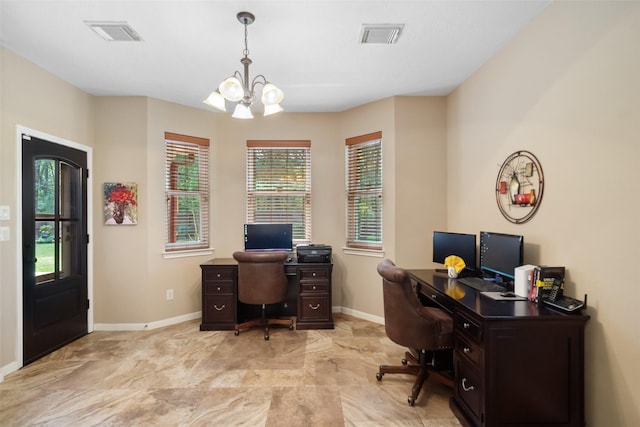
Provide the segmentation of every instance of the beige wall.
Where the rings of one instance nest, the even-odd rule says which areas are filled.
[[[454,92],[448,99],[448,226],[454,230],[487,230],[523,234],[525,238],[525,263],[565,265],[567,269],[569,294],[581,298],[587,292],[590,318],[586,332],[586,419],[589,426],[640,426],[640,395],[635,388],[640,381],[637,362],[640,357],[640,335],[637,316],[640,293],[635,263],[640,257],[640,200],[635,186],[640,155],[640,3],[600,2],[558,2],[551,5],[522,33]],[[512,225],[501,216],[496,205],[493,189],[500,164],[506,156],[520,149],[530,150],[540,159],[545,177],[544,197],[537,214],[525,225]]]
[[[395,229],[396,242],[394,258],[398,264],[408,268],[420,268],[431,267],[432,253],[432,234],[434,230],[446,230],[447,171],[446,152],[446,97],[397,97],[394,115],[396,130],[394,147],[395,153],[394,189],[395,201],[391,208],[395,210],[395,217],[389,226]]]
[[[148,202],[148,185],[146,174],[148,160],[146,155],[147,139],[147,99],[140,97],[96,97],[95,102],[95,120],[96,142],[94,153],[93,180],[94,199],[92,200],[94,216],[93,242],[94,246],[94,315],[96,323],[147,323],[151,312],[148,273],[146,254],[148,242],[147,219],[149,215]],[[138,220],[141,225],[120,227],[104,225],[103,186],[104,182],[135,182],[138,186]]]
[[[19,146],[16,141],[17,125],[48,134],[89,147],[94,146],[93,125],[93,97],[62,81],[9,51],[5,49],[0,49],[0,205],[10,206],[11,216],[10,221],[2,221],[0,225],[9,227],[11,239],[0,243],[0,368],[16,361],[16,330],[18,310],[16,306],[17,290],[21,280],[17,275],[17,266],[23,262],[18,256],[19,247],[16,237],[18,233],[16,219],[20,216],[17,208],[18,194],[17,177],[22,172],[18,164]]]

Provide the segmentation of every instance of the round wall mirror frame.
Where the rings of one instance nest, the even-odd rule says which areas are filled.
[[[531,219],[537,211],[542,200],[544,187],[544,177],[541,165],[535,155],[528,151],[520,150],[507,157],[500,169],[496,181],[496,199],[498,207],[503,216],[509,221],[516,224],[522,224]]]

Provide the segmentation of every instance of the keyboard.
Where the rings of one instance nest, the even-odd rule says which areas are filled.
[[[475,277],[458,278],[457,280],[458,282],[477,290],[483,292],[505,292],[506,288],[494,282],[485,280],[481,278]]]

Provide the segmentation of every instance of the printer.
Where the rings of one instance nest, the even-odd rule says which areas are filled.
[[[298,263],[331,263],[332,257],[332,248],[330,245],[318,244],[311,244],[309,245],[299,245],[296,247],[297,255],[297,259]]]

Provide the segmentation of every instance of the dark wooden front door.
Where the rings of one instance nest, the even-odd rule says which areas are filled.
[[[87,312],[88,308],[87,251],[87,152],[50,142],[23,134],[22,142],[23,282],[23,361],[25,365],[88,333]]]

